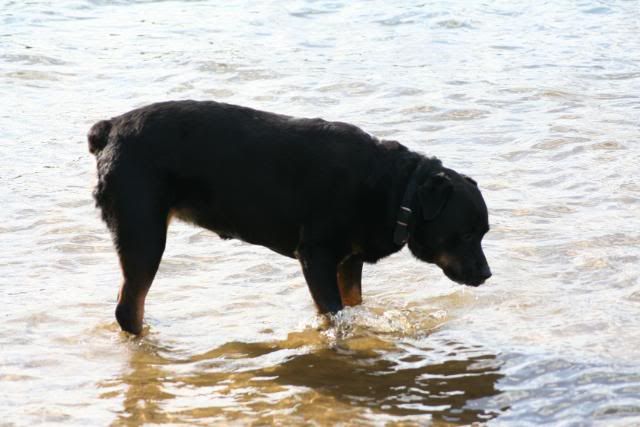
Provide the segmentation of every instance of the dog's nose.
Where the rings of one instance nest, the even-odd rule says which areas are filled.
[[[488,266],[484,266],[481,270],[477,276],[471,281],[466,284],[476,287],[481,285],[492,276],[492,274]]]
[[[489,279],[492,275],[491,271],[488,265],[481,270],[480,276],[481,282],[482,283]]]

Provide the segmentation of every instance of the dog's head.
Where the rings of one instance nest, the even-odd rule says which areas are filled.
[[[450,169],[443,168],[437,171],[427,172],[424,177],[420,177],[419,184],[413,204],[415,208],[412,229],[409,235],[408,245],[412,253],[421,260],[438,265],[449,278],[455,282],[472,286],[478,286],[483,283],[492,275],[481,245],[481,240],[489,229],[487,207],[475,181]]]

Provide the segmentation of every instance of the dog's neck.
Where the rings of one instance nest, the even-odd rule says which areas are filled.
[[[395,141],[389,141],[381,140],[382,155],[378,159],[380,163],[377,170],[386,170],[385,174],[378,175],[372,185],[372,198],[381,204],[370,205],[368,210],[364,211],[360,214],[364,219],[357,243],[361,248],[361,253],[364,257],[365,262],[375,263],[380,259],[400,250],[407,242],[414,227],[415,219],[420,213],[420,209],[416,194],[423,177],[429,170],[438,168],[440,161],[410,150]],[[398,220],[407,223],[406,234],[399,245],[395,243],[396,228]],[[401,206],[411,209],[411,217],[406,221],[402,221],[400,212],[407,212]],[[415,182],[415,190],[406,192],[413,178]]]
[[[416,194],[421,178],[424,179],[428,174],[433,172],[441,163],[438,159],[421,156],[416,163],[405,184],[403,198],[398,207],[393,237],[393,241],[395,245],[401,248],[407,243],[413,226],[413,222],[418,214],[420,204],[416,202]]]

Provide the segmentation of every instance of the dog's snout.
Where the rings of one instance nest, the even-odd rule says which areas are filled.
[[[476,287],[481,285],[487,281],[492,275],[490,268],[488,266],[484,266],[480,271],[477,276],[476,276],[466,284],[472,286]]]

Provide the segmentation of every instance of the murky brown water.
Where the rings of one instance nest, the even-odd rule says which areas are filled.
[[[519,2],[349,2],[345,1],[241,2],[113,2],[80,1],[2,2],[0,16],[0,198],[3,213],[0,228],[0,412],[2,425],[269,424],[365,425],[466,424],[476,421],[500,425],[573,424],[640,425],[640,147],[640,8],[637,1]],[[161,269],[148,298],[146,335],[138,340],[121,333],[112,316],[120,275],[110,239],[93,206],[94,163],[86,148],[85,134],[92,122],[153,101],[184,98],[217,99],[295,115],[318,116],[352,122],[381,137],[396,139],[478,179],[490,208],[492,228],[484,244],[495,276],[481,289],[463,288],[448,281],[436,268],[413,260],[407,250],[365,270],[364,306],[346,310],[330,322],[317,318],[297,263],[258,247],[220,240],[209,232],[173,223]]]

